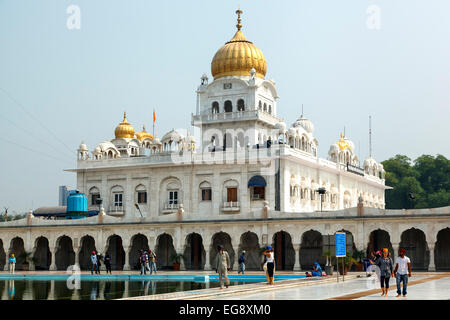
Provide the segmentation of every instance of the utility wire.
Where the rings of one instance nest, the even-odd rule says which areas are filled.
[[[6,117],[2,114],[0,112],[0,117],[2,117],[14,126],[20,130],[26,133],[37,140],[46,145],[47,145],[59,153],[62,151],[67,152],[65,149],[59,149],[46,141],[40,138],[30,131],[26,129],[21,127],[11,120]],[[68,156],[68,154],[64,154],[67,156]],[[73,156],[73,155],[74,154],[70,155]]]
[[[65,165],[68,164],[69,159],[64,159],[57,157],[55,157],[46,153],[38,151],[9,140],[2,137],[0,137],[0,140],[2,140],[6,142],[11,144],[29,151],[34,153],[42,155],[49,158],[63,162],[64,162]]]
[[[0,90],[7,96],[15,103],[31,118],[37,122],[47,131],[59,142],[71,153],[73,152],[64,142],[47,127],[37,118],[32,114],[16,99],[4,89],[0,87]]]

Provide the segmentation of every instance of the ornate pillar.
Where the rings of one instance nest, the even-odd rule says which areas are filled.
[[[79,257],[80,247],[76,246],[73,246],[73,249],[75,253],[75,260],[74,265],[78,267],[79,268],[80,268],[79,261]]]
[[[132,248],[131,244],[130,246],[127,246],[127,249],[123,251],[125,251],[125,259],[123,269],[125,271],[130,271],[130,268],[129,259]]]
[[[430,259],[428,269],[428,271],[436,271],[434,255],[435,244],[433,243],[429,243],[431,244],[428,244],[430,255]]]
[[[394,266],[395,268],[395,260],[399,255],[399,243],[392,243],[393,251],[394,251],[393,254],[392,261],[393,259]]]
[[[56,269],[56,260],[55,256],[56,252],[56,247],[49,247],[49,249],[51,253],[51,264],[49,268],[50,271],[56,271],[57,267]]]
[[[205,243],[203,244],[205,251],[206,255],[205,256],[205,264],[204,269],[205,271],[209,271],[213,269],[211,266],[210,259],[210,243]]]
[[[235,257],[233,265],[231,266],[232,270],[237,272],[239,269],[239,264],[238,262],[241,251],[240,253],[239,251],[240,237],[236,237],[236,241],[232,241],[232,245],[235,252]]]
[[[295,258],[294,267],[293,271],[301,271],[300,258],[300,243],[296,244],[293,244],[295,252]]]

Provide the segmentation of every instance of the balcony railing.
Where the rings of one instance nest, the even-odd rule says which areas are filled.
[[[244,111],[228,112],[212,113],[197,115],[192,115],[192,122],[194,125],[198,123],[212,122],[221,121],[228,121],[251,120],[256,120],[258,119],[275,124],[280,121],[283,120],[269,113],[263,111],[257,110],[248,110]]]
[[[238,212],[240,211],[240,206],[239,202],[235,202],[229,201],[231,202],[224,202],[223,204],[222,211],[229,213]]]
[[[176,203],[165,203],[162,212],[164,214],[168,214],[172,213],[177,212],[180,207],[180,204]]]
[[[109,208],[108,214],[111,215],[116,216],[120,216],[124,215],[125,211],[125,210],[124,206],[112,205]]]

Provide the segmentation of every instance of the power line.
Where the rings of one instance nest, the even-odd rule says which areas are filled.
[[[0,114],[0,117],[2,117],[20,130],[26,133],[37,140],[46,145],[50,147],[54,150],[58,152],[58,153],[62,151],[66,152],[68,152],[63,149],[59,149],[46,141],[40,138],[33,133],[26,129],[21,127],[11,120],[6,117],[2,114]],[[67,156],[69,155],[67,154],[66,154]],[[71,156],[73,156],[72,154]]]
[[[37,122],[46,130],[59,142],[71,153],[73,152],[62,140],[57,137],[59,136],[56,135],[47,127],[36,117],[29,112],[22,104],[4,89],[0,87],[1,92],[2,91],[28,115],[30,117]]]
[[[33,149],[22,145],[4,138],[0,136],[0,140],[2,140],[6,142],[21,148],[34,153],[39,154],[46,157],[63,162],[67,165],[69,160],[56,157]]]

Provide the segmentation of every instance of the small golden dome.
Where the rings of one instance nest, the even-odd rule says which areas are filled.
[[[152,140],[153,140],[153,135],[147,132],[146,133],[145,124],[142,131],[136,133],[136,137],[139,141],[143,141],[144,139],[148,138]]]
[[[336,142],[336,143],[340,149],[340,150],[344,151],[347,147],[348,148],[350,149],[350,145],[345,141],[342,133],[341,132],[340,137],[341,137],[339,141]]]
[[[115,135],[116,139],[125,138],[134,138],[135,132],[135,131],[132,125],[129,123],[128,122],[126,118],[126,112],[124,112],[124,118],[122,122],[116,127],[115,131]]]
[[[267,69],[266,61],[262,51],[251,42],[247,40],[241,31],[241,23],[240,15],[242,11],[237,9],[238,19],[238,23],[236,26],[238,30],[232,39],[220,48],[216,53],[211,64],[211,73],[215,80],[222,77],[229,76],[249,76],[252,68],[256,69],[256,76],[262,79],[264,79]]]

